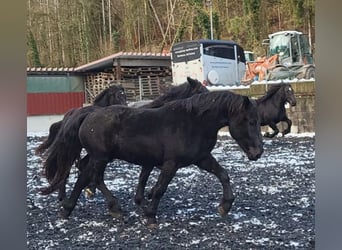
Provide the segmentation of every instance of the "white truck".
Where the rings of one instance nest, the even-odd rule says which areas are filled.
[[[178,85],[185,82],[187,76],[198,80],[207,86],[226,86],[239,85],[245,73],[246,67],[246,62],[243,48],[233,41],[225,40],[207,40],[203,39],[201,40],[188,41],[175,44],[172,48],[171,55],[171,59],[173,84]]]

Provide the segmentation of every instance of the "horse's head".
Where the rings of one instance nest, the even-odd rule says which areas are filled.
[[[189,77],[187,77],[187,80],[189,84],[191,89],[190,90],[190,96],[195,95],[193,94],[197,94],[209,92],[209,90],[199,81],[195,79],[193,79]]]
[[[262,136],[260,126],[260,119],[257,110],[257,106],[255,101],[243,96],[243,102],[237,110],[235,115],[230,117],[229,125],[229,129],[231,136],[235,139],[242,150],[246,153],[249,160],[256,160],[260,158],[263,152],[263,147]]]
[[[111,105],[116,104],[127,105],[127,97],[124,88],[120,85],[115,86],[114,84],[112,91],[112,95],[111,96],[112,102],[117,102],[115,103],[111,103]]]
[[[111,85],[111,86],[104,90],[96,97],[94,101],[94,105],[99,106],[119,105],[127,105],[127,98],[124,89],[121,85]]]
[[[290,84],[286,84],[284,87],[284,93],[286,101],[292,106],[296,106],[296,99],[293,88],[292,87]]]

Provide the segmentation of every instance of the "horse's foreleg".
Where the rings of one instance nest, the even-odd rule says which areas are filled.
[[[282,132],[282,136],[284,136],[289,133],[290,133],[292,124],[292,121],[286,117],[287,118],[283,121],[287,123],[287,128]]]
[[[270,122],[269,126],[272,128],[273,132],[274,133],[272,133],[267,132],[263,135],[268,138],[272,138],[276,136],[279,132],[279,130],[276,125],[276,124],[272,122],[271,124]]]
[[[158,207],[160,200],[166,191],[168,186],[168,185],[176,173],[177,169],[177,166],[173,163],[175,162],[167,162],[162,165],[160,173],[157,182],[153,188],[152,200],[151,201],[146,208],[144,208],[145,215],[147,218],[147,226],[151,228],[153,228],[157,227],[156,215]]]
[[[58,200],[60,203],[65,199],[66,195],[66,189],[67,177],[63,182],[58,190]]]
[[[234,200],[235,199],[230,184],[230,179],[226,170],[221,166],[219,164],[214,157],[210,154],[210,155],[196,164],[198,167],[207,171],[210,173],[212,173],[218,178],[222,185],[223,189],[223,197],[220,204],[218,208],[218,210],[221,216],[223,216],[227,214],[231,208]]]
[[[153,170],[153,166],[142,166],[142,168],[139,176],[139,180],[135,196],[135,203],[140,206],[142,205],[146,205],[147,203],[147,202],[144,197],[144,192],[146,185],[148,179],[152,170]]]

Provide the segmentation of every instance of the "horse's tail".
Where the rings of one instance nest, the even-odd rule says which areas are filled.
[[[63,119],[63,120],[56,122],[51,125],[49,129],[49,134],[47,139],[37,147],[35,151],[36,155],[41,155],[51,146],[55,139],[57,135],[63,124],[74,112],[77,109],[70,109],[65,115]]]
[[[74,164],[75,160],[79,158],[82,148],[78,135],[79,129],[82,123],[85,118],[89,113],[83,113],[72,118],[74,119],[69,119],[65,124],[59,131],[54,141],[47,151],[47,156],[45,161],[43,165],[43,172],[45,176],[49,182],[49,186],[41,189],[41,193],[45,195],[49,194],[53,192],[63,185],[69,174],[72,166]]]
[[[62,121],[59,121],[52,124],[49,129],[49,134],[46,140],[42,143],[36,148],[35,152],[37,155],[41,155],[51,146],[55,139],[61,127],[62,123]]]

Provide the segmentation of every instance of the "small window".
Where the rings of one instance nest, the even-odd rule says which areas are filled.
[[[207,55],[211,56],[218,57],[222,58],[235,60],[234,49],[234,47],[232,46],[214,45],[213,46],[209,46],[204,48],[204,54]]]

